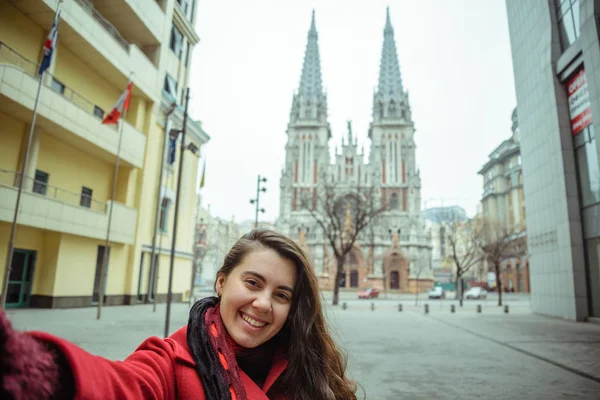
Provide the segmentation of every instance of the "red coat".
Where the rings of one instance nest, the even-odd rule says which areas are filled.
[[[166,339],[155,337],[148,338],[125,361],[112,361],[90,354],[79,347],[67,341],[43,332],[29,332],[36,338],[53,344],[66,356],[73,373],[75,384],[75,399],[99,399],[103,400],[116,399],[158,399],[171,400],[182,399],[205,400],[204,390],[187,343],[186,334],[187,327],[183,327]],[[275,381],[287,367],[287,362],[279,351],[274,358],[271,369],[262,388],[258,387],[244,372],[240,370],[241,379],[246,391],[248,400],[286,400],[281,396],[272,395],[266,396]]]

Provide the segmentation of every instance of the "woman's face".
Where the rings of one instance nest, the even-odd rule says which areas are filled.
[[[278,333],[284,325],[287,319],[293,299],[293,291],[297,280],[296,267],[292,261],[282,257],[272,249],[260,249],[251,252],[226,276],[222,274],[218,275],[216,288],[221,297],[220,307],[221,316],[228,333],[236,343],[245,348],[254,348],[266,342]]]

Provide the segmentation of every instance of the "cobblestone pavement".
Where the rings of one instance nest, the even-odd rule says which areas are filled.
[[[397,310],[397,301],[352,301],[348,298],[346,309],[327,306],[327,313],[337,338],[349,355],[349,371],[365,390],[367,399],[378,400],[419,399],[458,399],[479,397],[490,399],[600,399],[600,325],[575,323],[531,315],[526,307],[512,307],[508,315],[496,306],[482,307],[482,314],[476,313],[475,303],[467,303],[451,315],[448,303],[430,302],[430,314],[424,315],[422,303],[417,307],[407,303],[402,313]],[[18,329],[43,330],[67,338],[90,352],[112,359],[123,359],[150,335],[163,336],[165,305],[159,305],[155,314],[150,306],[104,307],[102,321],[95,320],[96,310],[92,308],[65,310],[8,310],[9,317]],[[187,323],[188,304],[175,304],[172,309],[171,332]],[[375,303],[375,310],[371,312],[371,303]]]

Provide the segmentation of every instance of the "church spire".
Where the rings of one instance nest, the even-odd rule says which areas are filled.
[[[408,103],[408,97],[404,90],[401,75],[393,27],[391,22],[390,11],[388,6],[386,16],[386,22],[384,30],[384,38],[382,50],[378,85],[374,100],[373,113],[373,117],[375,121],[379,121],[383,119],[401,119],[410,120],[410,107]]]
[[[387,9],[386,25],[384,31],[384,39],[380,67],[378,91],[388,95],[395,94],[401,94],[403,91],[402,82],[394,34],[394,30],[391,23],[389,6]]]
[[[301,95],[310,96],[319,95],[323,93],[320,60],[320,56],[318,44],[318,33],[316,27],[315,16],[315,12],[313,9],[311,25],[308,35],[308,37],[299,89],[298,93]]]
[[[316,27],[315,16],[315,12],[313,9],[311,24],[308,36],[299,88],[297,93],[294,97],[292,108],[291,119],[293,121],[300,119],[317,120],[320,122],[325,122],[327,111],[326,97],[323,90],[320,60],[320,55],[318,43],[318,33]]]

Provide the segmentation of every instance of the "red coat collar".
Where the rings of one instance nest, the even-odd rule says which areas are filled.
[[[287,367],[288,362],[284,356],[283,351],[280,347],[275,353],[271,368],[268,374],[262,389],[257,386],[246,373],[240,370],[240,376],[249,396],[252,392],[259,391],[266,393],[273,385],[279,376],[284,372]],[[174,348],[176,360],[195,368],[195,362],[187,343],[187,326],[181,328],[169,337],[176,345]]]

